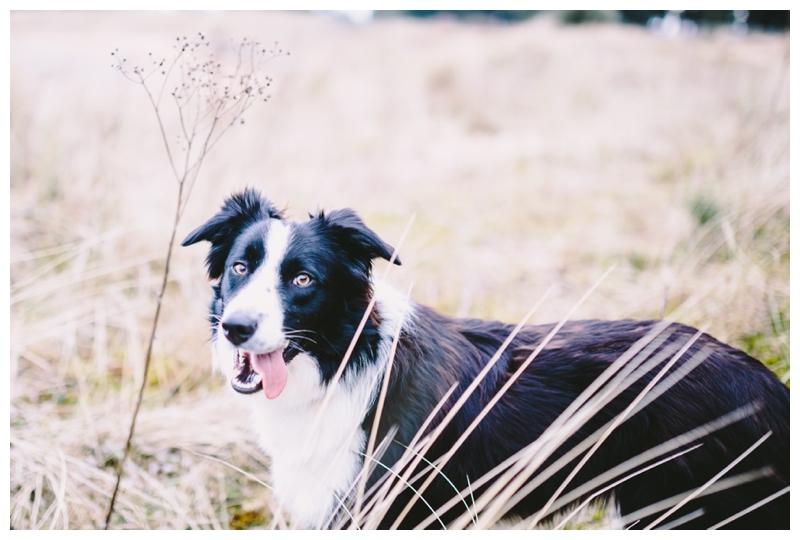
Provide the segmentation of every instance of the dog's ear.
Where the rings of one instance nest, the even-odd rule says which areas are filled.
[[[346,208],[338,210],[334,210],[328,213],[320,212],[317,217],[326,229],[334,236],[341,247],[346,251],[357,258],[366,259],[369,264],[373,258],[382,258],[390,262],[394,253],[394,248],[382,240],[375,232],[368,228],[352,209]],[[392,262],[397,265],[401,265],[400,257],[396,256]]]
[[[188,246],[201,241],[208,241],[212,244],[206,260],[209,276],[212,280],[219,278],[223,273],[226,259],[237,233],[247,226],[260,220],[271,218],[283,219],[283,215],[255,189],[248,188],[243,191],[233,195],[225,200],[219,212],[189,234],[182,242],[181,246]]]

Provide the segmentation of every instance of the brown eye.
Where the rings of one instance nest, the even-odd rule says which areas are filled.
[[[312,279],[310,275],[304,272],[302,272],[296,276],[293,280],[293,285],[300,287],[308,287],[312,283]]]
[[[244,263],[240,262],[236,262],[231,267],[234,274],[239,275],[243,275],[247,273],[247,267]]]

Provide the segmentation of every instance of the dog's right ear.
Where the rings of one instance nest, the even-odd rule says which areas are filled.
[[[201,241],[208,241],[212,244],[206,262],[210,279],[218,279],[223,273],[226,259],[237,233],[247,226],[260,220],[272,218],[283,219],[283,215],[255,189],[248,188],[240,193],[234,194],[225,200],[219,212],[189,234],[182,242],[181,246],[188,246]]]

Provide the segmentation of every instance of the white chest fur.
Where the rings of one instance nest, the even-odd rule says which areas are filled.
[[[297,355],[288,366],[289,374],[285,389],[276,400],[267,400],[260,394],[244,397],[251,410],[251,420],[259,445],[271,459],[271,474],[275,497],[282,511],[288,515],[294,528],[315,528],[323,526],[339,504],[342,496],[350,490],[360,469],[367,435],[361,427],[365,415],[376,396],[397,325],[402,325],[410,312],[410,306],[405,296],[384,285],[375,284],[376,306],[381,318],[381,343],[377,360],[353,377],[345,377],[336,386],[320,417],[319,412],[326,390],[322,383],[316,360],[305,354]],[[218,349],[217,354],[228,354]]]
[[[369,369],[370,373],[361,373],[355,381],[341,380],[319,417],[319,412],[323,401],[324,391],[315,359],[306,355],[298,355],[289,365],[289,378],[284,392],[275,401],[269,401],[259,395],[257,399],[248,400],[251,407],[251,420],[260,446],[271,459],[271,473],[274,493],[281,510],[289,514],[293,527],[314,528],[322,526],[338,503],[337,497],[347,492],[361,465],[360,453],[364,451],[365,435],[360,426],[373,395],[377,369]]]

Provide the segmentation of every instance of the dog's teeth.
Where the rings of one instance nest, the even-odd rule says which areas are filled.
[[[249,378],[245,381],[238,381],[238,385],[246,389],[253,388],[257,386],[261,381],[261,377],[256,374]]]
[[[251,368],[250,361],[250,356],[248,352],[236,349],[234,356],[234,372],[231,383],[236,391],[248,394],[256,392],[262,382],[260,375]]]

